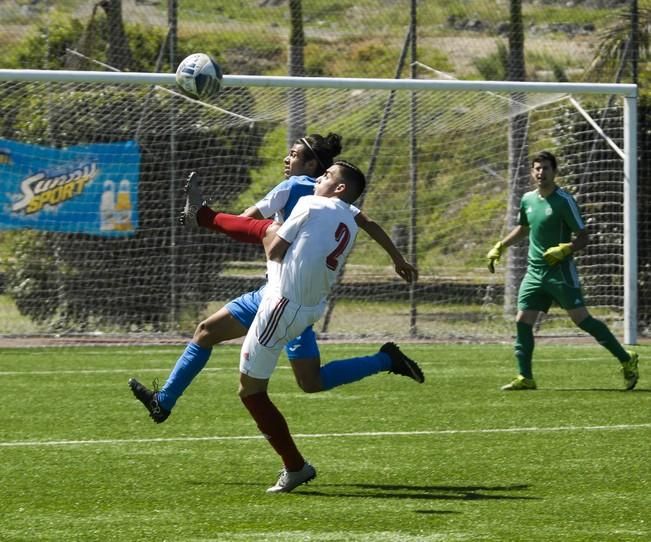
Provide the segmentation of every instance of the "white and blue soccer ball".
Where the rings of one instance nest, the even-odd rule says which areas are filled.
[[[215,95],[220,91],[222,80],[222,70],[218,63],[210,56],[204,53],[194,53],[185,58],[179,65],[176,71],[176,82],[179,89],[185,94],[196,99],[204,99]]]

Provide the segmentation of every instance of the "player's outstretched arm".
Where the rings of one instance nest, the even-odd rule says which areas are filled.
[[[418,278],[418,270],[406,261],[401,253],[388,235],[382,227],[364,213],[360,212],[355,218],[357,224],[362,229],[376,242],[384,249],[391,258],[395,267],[396,273],[407,282],[415,282]]]

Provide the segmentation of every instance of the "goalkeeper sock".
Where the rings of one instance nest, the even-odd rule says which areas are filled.
[[[526,378],[533,379],[532,368],[532,357],[535,343],[532,326],[523,322],[516,322],[516,330],[515,353],[519,370],[519,374]]]
[[[285,468],[290,471],[298,471],[304,466],[305,460],[297,448],[288,428],[285,418],[270,399],[265,391],[240,398],[256,423],[259,430],[282,459]]]
[[[199,226],[223,233],[240,242],[255,244],[261,244],[266,232],[268,228],[274,221],[270,219],[256,219],[248,217],[223,213],[216,213],[204,204],[197,213],[197,222]]]
[[[388,371],[391,367],[391,359],[387,353],[379,352],[373,355],[333,361],[328,363],[320,368],[320,374],[322,391],[326,391],[341,385],[354,382],[382,371]]]
[[[158,392],[158,401],[166,410],[171,410],[178,399],[193,380],[206,364],[211,354],[212,348],[204,348],[193,342],[190,342],[176,363],[165,384],[162,389]]]
[[[601,321],[590,316],[589,316],[577,325],[582,329],[595,338],[598,343],[604,347],[620,361],[623,363],[629,360],[630,356],[625,350],[609,329],[606,324]]]

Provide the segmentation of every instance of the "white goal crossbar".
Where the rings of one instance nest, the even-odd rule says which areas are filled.
[[[224,75],[222,84],[226,86],[249,87],[334,88],[366,88],[396,90],[457,90],[507,92],[526,92],[588,94],[610,94],[633,98],[637,97],[637,86],[631,84],[576,83],[448,80],[390,79],[311,77],[232,75]],[[175,75],[163,73],[80,71],[62,70],[36,70],[0,69],[0,80],[29,81],[86,82],[120,84],[142,84],[170,86],[175,85]]]
[[[256,87],[380,89],[389,90],[446,90],[485,91],[515,93],[521,92],[616,95],[623,98],[624,120],[623,124],[624,230],[624,343],[635,344],[637,340],[637,182],[637,86],[632,84],[572,83],[538,82],[480,81],[400,79],[381,79],[224,75],[222,84],[226,87]],[[172,88],[175,84],[175,75],[164,73],[113,72],[52,70],[28,70],[0,69],[0,81],[49,82],[76,82],[137,85],[157,85]]]

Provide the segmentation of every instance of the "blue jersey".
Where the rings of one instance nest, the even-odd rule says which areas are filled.
[[[265,218],[269,218],[273,216],[276,221],[282,223],[288,218],[299,199],[306,195],[313,195],[316,181],[315,178],[305,175],[299,176],[292,176],[280,183],[275,187],[262,199],[255,206]]]

